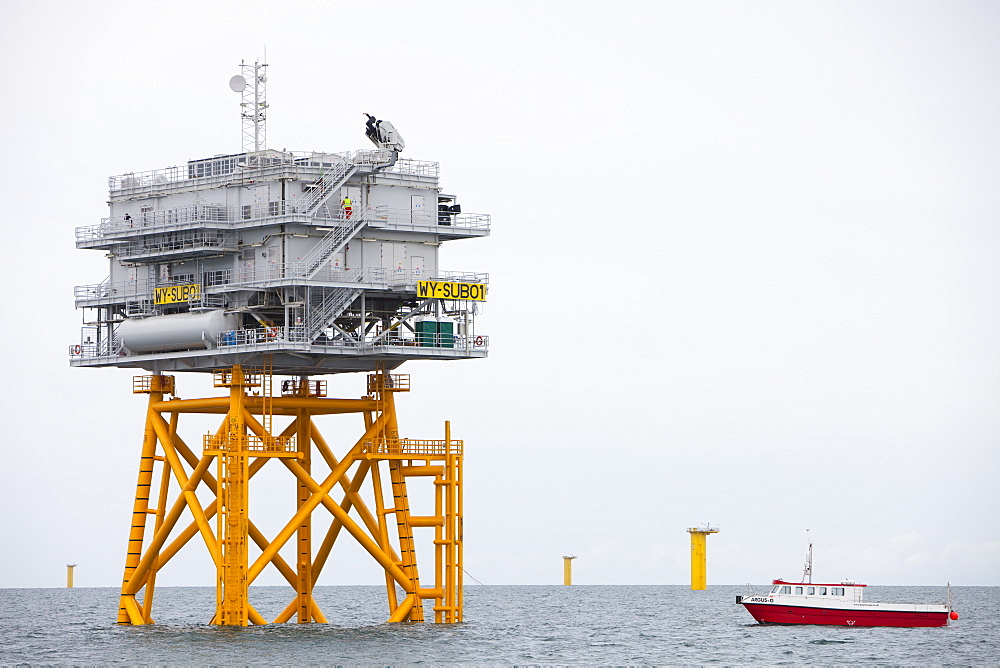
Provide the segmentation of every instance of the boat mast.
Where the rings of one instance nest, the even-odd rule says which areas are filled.
[[[812,569],[813,563],[813,544],[809,535],[809,530],[807,529],[808,550],[802,578],[802,582],[811,584]]]

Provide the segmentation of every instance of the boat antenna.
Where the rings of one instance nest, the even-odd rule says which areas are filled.
[[[812,571],[813,567],[813,544],[809,535],[810,530],[808,528],[807,531],[808,550],[802,578],[802,582],[811,584]]]

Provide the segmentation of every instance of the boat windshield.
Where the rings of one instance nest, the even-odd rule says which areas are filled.
[[[780,586],[776,585],[772,587],[771,594],[775,594],[779,592]]]

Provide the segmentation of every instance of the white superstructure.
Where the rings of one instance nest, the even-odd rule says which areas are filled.
[[[455,196],[441,192],[438,163],[399,158],[402,139],[387,122],[373,140],[379,148],[342,153],[259,151],[190,160],[184,165],[112,176],[109,180],[109,215],[98,223],[76,228],[76,247],[106,252],[111,272],[102,282],[75,287],[76,307],[86,310],[80,342],[68,348],[73,366],[124,366],[156,371],[207,371],[235,364],[260,365],[267,354],[275,373],[329,373],[373,369],[378,361],[392,368],[406,360],[485,357],[489,338],[476,329],[476,315],[486,295],[487,275],[441,265],[438,251],[444,241],[488,236],[490,215],[463,213]]]

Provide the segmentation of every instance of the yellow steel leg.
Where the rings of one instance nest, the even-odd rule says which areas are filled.
[[[248,523],[247,494],[248,472],[248,458],[246,452],[246,427],[244,422],[245,380],[241,365],[232,366],[230,382],[230,405],[226,438],[221,448],[223,452],[217,457],[219,498],[217,518],[217,533],[221,556],[218,568],[216,624],[223,625],[247,626],[248,622]]]
[[[297,530],[297,577],[298,623],[307,623],[312,621],[312,590],[313,586],[312,571],[311,518],[307,515]],[[307,410],[299,408],[296,419],[299,451],[301,456],[300,463],[306,473],[311,472],[311,421]],[[303,482],[298,481],[296,508],[301,509],[308,500],[311,494],[308,488]],[[300,394],[308,394],[308,380],[302,377],[299,384]]]
[[[576,559],[576,556],[564,556],[564,585],[568,586],[572,585],[572,560]]]
[[[379,462],[375,461],[371,468],[378,525],[377,542],[382,550],[388,552],[390,542],[386,517],[392,510],[385,507],[382,483]],[[398,608],[398,602],[395,581],[387,571],[385,577],[387,597],[390,614]],[[394,554],[394,561],[398,563],[399,559]],[[370,419],[366,416],[366,423],[371,423]]]
[[[401,464],[397,461],[390,461],[390,477],[393,491],[394,507],[401,558],[400,567],[413,584],[415,588],[419,588],[419,583],[414,541],[410,519],[409,504],[405,479],[401,472]],[[423,621],[422,606],[419,600],[415,600],[410,608],[408,615],[405,619],[409,621]]]
[[[401,560],[400,567],[413,584],[415,593],[419,586],[419,582],[414,540],[410,521],[410,513],[406,482],[401,469],[401,460],[394,459],[389,461],[390,479],[392,488]],[[384,389],[379,393],[385,418],[383,437],[387,443],[398,443],[399,439],[393,392]],[[415,596],[404,619],[410,621],[423,621],[423,610],[421,601]],[[383,389],[392,385],[388,381],[385,373],[380,385]]]
[[[451,574],[449,569],[451,565],[449,561],[446,565],[447,552],[446,548],[447,542],[445,536],[448,528],[444,521],[434,527],[435,537],[434,541],[435,555],[435,588],[442,590],[443,594],[434,607],[435,623],[441,623],[446,621],[447,608],[450,604],[447,593]],[[446,507],[451,498],[445,498],[447,485],[444,481],[447,466],[434,478],[435,518],[442,518],[446,512]]]
[[[126,604],[125,588],[141,560],[149,507],[149,502],[156,452],[157,437],[153,425],[154,412],[152,406],[161,401],[168,384],[162,376],[154,376],[150,378],[148,389],[144,388],[139,391],[148,391],[149,396],[145,429],[141,453],[140,464],[133,509],[123,580],[123,587],[117,622],[121,624],[135,624],[135,614],[130,614]]]
[[[706,590],[707,578],[706,538],[705,534],[695,532],[691,534],[691,590]]]
[[[463,471],[464,449],[450,440],[450,422],[449,424],[449,453],[457,453],[454,460],[456,481],[455,487],[456,493],[456,507],[455,526],[457,545],[456,579],[457,595],[457,603],[456,622],[462,622],[464,618],[464,524],[464,494]]]
[[[156,457],[161,464],[161,476],[155,514],[154,534],[160,530],[163,524],[166,510],[170,477],[170,470],[164,457]],[[150,570],[147,580],[142,609],[145,622],[152,623],[151,613],[154,597],[154,591],[157,568],[155,562]],[[171,422],[171,434],[176,435],[177,417],[175,413]]]
[[[450,421],[445,421],[445,477],[441,484],[445,490],[445,525],[446,557],[444,590],[445,622],[453,623],[462,621],[463,570],[462,559],[462,517],[461,513],[462,455],[452,443]]]
[[[717,533],[719,529],[713,528],[691,528],[687,530],[691,536],[691,590],[705,590],[707,586],[707,566],[706,543],[706,536],[711,533]]]

